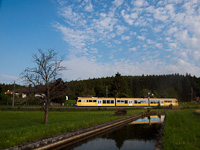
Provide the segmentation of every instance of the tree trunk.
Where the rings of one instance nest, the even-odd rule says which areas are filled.
[[[47,100],[45,106],[45,124],[48,124],[49,108],[50,104],[50,96],[49,83],[46,77],[47,84],[46,82],[47,92]]]
[[[48,116],[49,112],[49,103],[48,100],[45,104],[45,116],[44,123],[47,124],[48,124],[48,118],[49,114]]]

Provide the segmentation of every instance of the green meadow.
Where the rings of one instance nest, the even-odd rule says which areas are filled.
[[[43,122],[44,116],[44,112],[37,110],[32,111],[28,110],[1,110],[0,115],[0,149],[2,149],[16,145],[22,144],[28,142],[50,136],[71,131],[78,129],[83,128],[124,117],[125,116],[115,116],[113,115],[116,110],[111,109],[109,110],[101,108],[102,109],[88,110],[83,110],[71,109],[56,111],[54,110],[49,112],[49,124],[45,125]],[[188,109],[172,110],[167,112],[165,129],[164,131],[163,142],[164,150],[169,150],[173,149],[176,150],[200,149],[200,114],[195,112],[197,110],[192,108]],[[149,110],[141,109],[127,109],[127,115],[132,115]],[[164,109],[154,109],[150,111],[161,111]]]
[[[116,110],[107,110],[101,109],[99,110],[77,110],[71,111],[73,110],[67,111],[49,111],[49,124],[43,124],[44,115],[44,111],[12,111],[2,110],[0,113],[0,149],[2,149],[16,145],[32,141],[38,139],[66,132],[71,131],[82,128],[91,126],[97,124],[117,119],[124,116],[115,116],[113,115]],[[128,110],[127,115],[137,114],[143,111],[145,111],[144,110],[137,109],[132,110]]]
[[[164,150],[199,150],[200,148],[200,114],[195,112],[197,110],[193,109],[182,109],[184,110],[172,111],[168,112],[166,118],[166,123],[164,131],[164,136],[163,138],[164,142],[163,147],[164,145]]]

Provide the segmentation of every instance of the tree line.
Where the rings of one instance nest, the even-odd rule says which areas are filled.
[[[121,76],[118,72],[115,76],[102,78],[97,78],[85,80],[77,81],[64,82],[60,88],[64,94],[62,94],[62,97],[54,99],[53,102],[63,102],[65,99],[65,95],[69,97],[70,99],[74,100],[78,97],[82,96],[97,97],[146,97],[151,96],[149,97],[164,98],[176,98],[180,101],[190,101],[196,97],[200,97],[200,78],[198,78],[189,74],[183,75],[178,74],[164,75],[130,76]],[[34,87],[27,87],[20,85],[16,84],[16,91],[19,92],[30,93],[35,93]],[[13,90],[13,84],[0,84],[0,93],[3,93],[8,90]],[[58,84],[58,81],[62,83],[62,79],[58,79],[55,84]]]
[[[84,96],[109,97],[145,97],[168,98],[176,98],[180,101],[190,101],[196,97],[200,97],[200,78],[193,76],[193,78],[190,74],[182,75],[178,74],[164,75],[131,76],[121,76],[118,72],[115,76],[103,78],[83,80],[81,81],[76,81],[66,82],[66,95],[68,95],[70,99],[76,99],[76,97]]]

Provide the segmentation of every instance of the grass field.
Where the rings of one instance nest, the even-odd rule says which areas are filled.
[[[165,127],[163,141],[164,139],[164,150],[199,150],[200,148],[200,114],[196,113],[195,114],[195,109],[183,109],[185,110],[173,111],[167,113],[167,118]]]
[[[44,116],[44,111],[10,111],[2,110],[0,113],[0,149],[2,149],[31,141],[45,137],[74,130],[81,128],[88,127],[92,125],[102,123],[108,121],[117,119],[123,116],[115,116],[113,115],[116,110],[105,110],[87,110],[65,111],[53,111],[49,113],[49,124],[44,126],[43,122]],[[145,110],[135,109],[133,110],[129,110],[127,115],[136,114]]]

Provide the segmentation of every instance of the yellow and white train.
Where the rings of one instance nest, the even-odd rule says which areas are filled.
[[[171,103],[173,107],[174,106],[178,106],[178,100],[173,98],[115,98],[117,99],[113,98],[93,97],[78,97],[77,102],[77,106],[112,106],[140,106],[144,107],[153,106],[159,106],[157,105],[164,106],[169,106]]]

